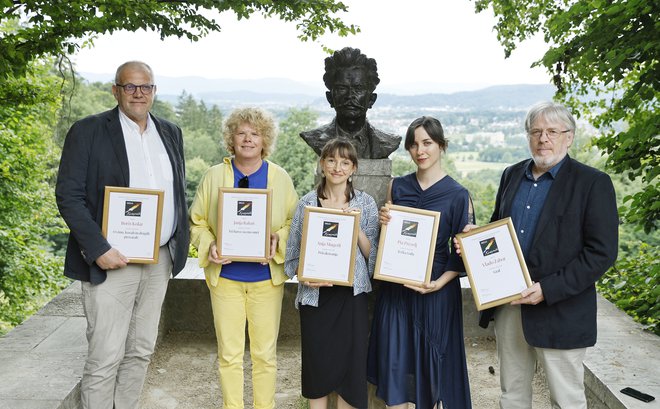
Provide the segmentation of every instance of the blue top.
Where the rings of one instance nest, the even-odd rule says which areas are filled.
[[[356,261],[354,273],[353,294],[357,295],[364,292],[370,292],[372,288],[370,278],[373,274],[377,253],[378,236],[380,227],[378,219],[378,208],[373,198],[368,194],[361,191],[355,190],[355,197],[349,202],[348,207],[361,209],[360,222],[360,228],[370,241],[371,247],[369,257],[365,258],[359,249],[356,252]],[[304,195],[299,202],[292,222],[286,250],[286,255],[284,268],[288,277],[293,278],[297,273],[299,262],[304,212],[305,206],[312,206],[317,207],[318,196],[315,190]],[[318,307],[319,289],[306,286],[299,284],[295,304],[297,308],[299,304]]]
[[[532,244],[537,224],[548,194],[559,170],[566,159],[566,157],[548,171],[535,180],[532,171],[533,162],[531,159],[525,170],[524,176],[516,193],[511,209],[511,216],[524,257],[527,257]]]
[[[257,262],[239,262],[235,261],[223,266],[221,271],[220,276],[226,279],[243,282],[256,282],[271,279],[269,264],[264,265]],[[261,167],[251,175],[248,176],[249,188],[260,189],[267,189],[268,162],[264,160]],[[234,188],[239,187],[239,180],[246,176],[237,169],[232,159],[232,165],[234,173]]]

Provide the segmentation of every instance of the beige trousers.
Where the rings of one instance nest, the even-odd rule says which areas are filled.
[[[167,245],[160,248],[159,264],[130,264],[125,268],[108,272],[106,281],[98,285],[82,282],[83,305],[87,321],[88,354],[84,368],[81,383],[81,401],[84,409],[133,409],[137,408],[147,370],[155,345],[162,305],[171,273],[172,263]]]
[[[496,308],[495,317],[495,330],[500,368],[500,382],[501,390],[500,409],[532,409],[532,380],[537,359],[542,365],[546,375],[551,403],[553,409],[587,409],[584,382],[584,371],[583,362],[586,352],[586,348],[565,350],[531,347],[525,340],[522,328],[520,306],[505,305]]]

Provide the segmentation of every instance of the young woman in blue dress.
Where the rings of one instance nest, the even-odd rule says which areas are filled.
[[[389,186],[387,200],[394,204],[441,212],[430,284],[420,286],[381,282],[373,319],[368,354],[368,380],[377,386],[376,395],[385,401],[389,408],[407,408],[408,402],[415,403],[418,409],[439,409],[442,402],[442,409],[471,409],[470,394],[463,336],[461,288],[458,274],[464,270],[460,257],[455,252],[450,240],[473,220],[472,207],[468,191],[447,174],[441,164],[447,145],[442,126],[436,118],[422,117],[413,121],[408,128],[404,145],[417,167],[414,173],[393,179]],[[388,208],[382,207],[379,216],[381,223],[387,224],[390,218]]]

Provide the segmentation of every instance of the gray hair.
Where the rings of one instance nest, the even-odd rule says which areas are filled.
[[[559,122],[564,124],[569,129],[574,132],[576,128],[576,122],[573,116],[565,106],[549,101],[543,101],[545,102],[540,102],[531,107],[528,112],[525,121],[525,128],[526,132],[530,132],[532,125],[536,120],[537,118],[541,117],[551,122]]]
[[[153,71],[149,65],[143,62],[139,61],[129,61],[122,64],[117,68],[115,76],[115,84],[119,84],[122,71],[127,68],[139,68],[143,70],[148,73],[150,77],[152,82],[154,82],[154,76]]]

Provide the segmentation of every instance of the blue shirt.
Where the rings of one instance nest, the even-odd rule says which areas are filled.
[[[524,257],[526,258],[531,247],[537,225],[539,219],[549,191],[560,168],[566,160],[566,157],[548,171],[535,180],[532,173],[533,160],[530,160],[528,166],[526,167],[524,176],[516,193],[511,210],[511,216]]]
[[[239,262],[235,261],[223,266],[221,271],[220,276],[226,279],[243,282],[256,282],[271,279],[269,264],[264,265],[256,262]],[[259,189],[263,189],[267,188],[268,165],[267,161],[262,161],[262,166],[254,173],[248,176],[249,188]],[[234,175],[234,187],[238,188],[239,180],[246,176],[236,168],[233,159],[232,164]]]

